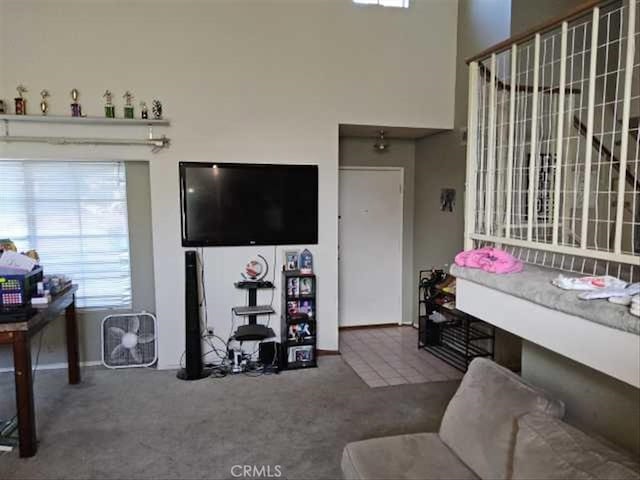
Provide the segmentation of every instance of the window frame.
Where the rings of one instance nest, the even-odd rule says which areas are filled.
[[[63,164],[70,167],[74,164],[94,165],[107,164],[122,170],[112,178],[122,180],[122,187],[118,191],[121,195],[120,199],[114,201],[121,202],[124,207],[124,212],[120,219],[124,231],[117,235],[126,242],[126,249],[114,249],[113,252],[126,253],[126,269],[124,266],[122,274],[126,276],[126,283],[121,295],[122,300],[116,303],[107,302],[103,304],[89,300],[87,305],[83,300],[102,297],[109,298],[108,294],[98,295],[82,295],[82,281],[78,282],[81,288],[76,295],[77,309],[85,311],[130,311],[133,307],[133,281],[129,213],[128,174],[125,160],[110,160],[104,159],[96,160],[33,158],[0,158],[0,172],[3,163],[21,164],[25,167],[23,171],[25,188],[24,209],[26,234],[22,236],[14,236],[10,239],[15,241],[19,250],[23,247],[34,248],[38,251],[38,238],[46,239],[47,235],[37,235],[35,223],[38,215],[33,214],[36,210],[35,202],[46,200],[38,197],[32,192],[36,182],[33,178],[33,165],[30,169],[28,164]],[[92,202],[77,195],[73,198],[65,200],[74,204],[73,208],[81,209],[83,201]],[[80,233],[76,235],[70,235],[69,238],[77,238],[81,242],[93,235]],[[67,274],[67,272],[53,270],[47,271],[47,264],[43,264],[45,274]],[[100,234],[95,237],[115,237],[115,234]],[[73,182],[76,188],[81,188],[80,181]],[[68,273],[75,284],[76,280],[73,273]],[[96,213],[96,219],[101,214]],[[0,236],[5,232],[0,231]]]

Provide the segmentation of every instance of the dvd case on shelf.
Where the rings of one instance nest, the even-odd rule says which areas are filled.
[[[310,295],[314,293],[313,290],[313,279],[310,277],[303,277],[299,279],[299,294],[302,295]]]
[[[288,352],[288,360],[290,363],[299,362],[314,362],[314,347],[311,345],[306,345],[304,346],[297,346],[289,347]]]

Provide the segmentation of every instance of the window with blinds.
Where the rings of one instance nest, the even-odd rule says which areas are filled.
[[[387,7],[409,8],[409,0],[353,0],[354,3],[358,4],[375,5]]]
[[[78,285],[77,306],[88,308],[131,308],[131,284],[125,165],[121,162],[10,161],[0,161],[0,238],[9,238],[14,241],[20,251],[34,249],[38,251],[45,274],[66,274]]]

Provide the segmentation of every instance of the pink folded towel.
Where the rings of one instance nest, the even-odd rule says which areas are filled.
[[[522,272],[523,268],[523,264],[520,260],[503,250],[492,247],[483,247],[483,248],[460,252],[455,258],[455,263],[461,267],[477,268],[487,272],[501,274]]]

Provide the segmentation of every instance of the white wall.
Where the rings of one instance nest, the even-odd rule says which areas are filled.
[[[115,93],[120,115],[123,91],[129,89],[140,99],[162,98],[173,126],[166,131],[173,141],[170,150],[153,156],[144,148],[51,147],[40,145],[0,145],[0,157],[97,158],[150,159],[156,306],[160,327],[159,350],[161,368],[176,366],[183,348],[184,310],[184,264],[180,238],[177,164],[180,160],[319,164],[319,244],[313,248],[320,285],[318,342],[321,349],[338,349],[337,294],[338,123],[382,124],[432,128],[451,128],[453,124],[457,2],[449,0],[414,0],[409,10],[355,6],[348,0],[197,1],[137,0],[124,3],[113,0],[7,0],[0,3],[0,97],[12,99],[19,81],[28,86],[31,112],[37,105],[37,92],[46,87],[52,94],[51,113],[67,113],[71,88],[79,88],[85,114],[102,114],[102,94],[107,87]],[[206,250],[207,271],[221,280],[208,282],[209,317],[220,334],[229,330],[228,309],[237,299],[232,284],[245,261],[261,249],[221,248]],[[70,134],[105,135],[104,129],[66,127]],[[112,135],[127,135],[114,127]]]
[[[416,300],[414,294],[413,255],[414,247],[413,243],[414,229],[414,201],[415,141],[404,139],[390,139],[390,149],[382,154],[373,150],[374,138],[340,138],[340,166],[371,166],[400,167],[404,168],[403,203],[403,269],[402,292],[403,301],[402,322],[410,325],[416,317]]]
[[[640,455],[640,390],[597,371],[530,342],[523,342],[522,359],[522,376],[528,381],[543,388],[566,404],[566,420],[580,428],[604,437],[631,452]]]
[[[461,0],[459,4],[458,21],[455,96],[455,130],[432,135],[418,141],[416,147],[415,254],[415,271],[436,267],[451,263],[455,254],[463,248],[464,218],[464,186],[466,166],[466,146],[462,144],[460,129],[467,126],[468,70],[465,59],[492,45],[509,37],[511,21],[511,0]],[[442,212],[439,208],[440,188],[456,188],[456,204],[454,212]]]

